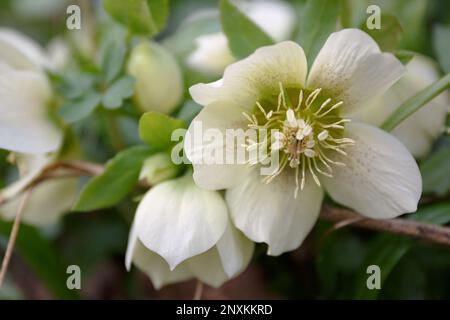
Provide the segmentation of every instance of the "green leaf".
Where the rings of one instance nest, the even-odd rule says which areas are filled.
[[[139,127],[140,139],[152,147],[158,150],[164,150],[169,148],[174,142],[171,140],[172,132],[177,129],[182,128],[186,128],[186,123],[182,120],[176,119],[161,113],[155,112],[147,112],[140,118]]]
[[[441,195],[446,194],[450,189],[450,145],[442,148],[433,154],[421,164],[420,169],[423,180],[423,192],[434,193]]]
[[[74,299],[78,298],[78,294],[74,291],[68,289],[66,285],[68,274],[66,274],[67,264],[62,261],[61,254],[57,252],[51,243],[39,233],[38,229],[23,223],[20,227],[15,247],[18,252],[45,285],[48,290],[52,293],[55,298],[60,299]],[[0,221],[0,234],[9,239],[12,223]]]
[[[366,285],[367,276],[366,269],[369,265],[376,265],[380,267],[381,271],[381,288],[392,271],[398,263],[413,246],[415,242],[413,239],[401,236],[389,234],[381,234],[374,239],[370,245],[365,259],[359,273],[356,277],[356,282],[355,299],[376,299],[381,290],[369,290]],[[414,214],[409,215],[408,219],[433,224],[437,224],[442,225],[450,222],[450,202],[445,202],[421,208]]]
[[[407,65],[414,57],[415,53],[407,50],[396,50],[394,53],[394,54],[399,61],[404,65]]]
[[[380,47],[382,51],[394,51],[399,45],[402,39],[403,33],[403,29],[399,21],[396,16],[389,14],[381,13],[381,29],[368,29],[366,22],[363,22],[360,28],[367,33],[377,42]]]
[[[125,1],[121,0],[104,0],[103,2],[105,10],[117,21],[126,26],[131,33],[142,34],[153,36],[160,32],[165,27],[169,11],[169,0],[129,0]]]
[[[99,104],[101,100],[101,96],[96,92],[90,91],[80,98],[74,101],[70,101],[63,105],[62,105],[60,111],[59,109],[59,114],[66,122],[71,123],[78,121],[89,116],[95,109]]]
[[[309,66],[311,66],[316,56],[328,37],[335,29],[339,15],[340,1],[332,0],[308,0],[303,8],[299,21],[297,33],[295,40],[301,45],[305,52]]]
[[[90,211],[114,206],[124,198],[132,188],[136,185],[143,162],[146,158],[154,153],[154,150],[146,146],[136,146],[123,151],[119,153],[112,159],[108,162],[103,173],[98,176],[91,179],[83,189],[79,198],[74,206],[73,210],[78,211]]]
[[[131,97],[133,95],[135,79],[131,76],[126,75],[120,78],[113,83],[108,89],[103,97],[102,102],[104,107],[108,109],[114,109],[119,108],[122,104],[124,99]]]
[[[124,43],[117,43],[113,42],[115,43],[110,43],[104,46],[103,51],[101,55],[101,66],[104,78],[107,83],[109,83],[117,77],[121,70],[123,66],[126,54],[127,48]]]
[[[221,0],[220,4],[221,22],[223,31],[227,37],[230,48],[236,58],[244,58],[251,54],[259,47],[273,44],[274,42],[270,37],[228,0]]]
[[[382,125],[382,129],[388,131],[392,130],[404,120],[441,93],[450,87],[450,74],[447,75],[438,80],[427,87],[406,101],[392,113],[389,117]]]
[[[439,25],[434,28],[433,33],[433,46],[435,51],[437,55],[438,60],[443,69],[445,73],[450,73],[450,54],[449,56],[450,48],[450,26],[445,26]]]
[[[196,103],[192,100],[187,100],[183,106],[182,106],[177,114],[177,118],[184,120],[186,123],[190,123],[198,114],[201,110],[202,106]]]

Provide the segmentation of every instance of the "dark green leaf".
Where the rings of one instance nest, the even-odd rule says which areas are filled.
[[[120,202],[137,183],[143,161],[149,156],[155,152],[147,146],[136,146],[123,151],[119,153],[107,163],[105,170],[102,174],[90,180],[83,189],[79,198],[74,207],[74,211],[90,211],[113,206]]]
[[[391,131],[393,129],[404,120],[425,105],[434,98],[444,91],[450,87],[450,74],[447,75],[438,80],[422,90],[418,93],[406,101],[391,114],[387,120],[383,123],[382,128],[387,131]]]
[[[152,147],[158,150],[163,150],[169,148],[174,142],[171,140],[172,132],[177,129],[186,127],[186,123],[182,120],[176,119],[158,112],[146,112],[141,118],[139,124],[139,131],[142,142],[143,141]]]
[[[382,13],[381,16],[381,29],[367,29],[367,23],[365,22],[361,25],[361,29],[367,33],[377,42],[380,47],[382,51],[394,51],[399,45],[402,38],[403,33],[403,29],[399,21],[396,16],[390,14],[386,14]]]
[[[188,100],[181,108],[177,114],[177,118],[184,120],[186,123],[190,123],[201,110],[202,106],[196,103],[192,100]]]
[[[141,34],[145,34],[150,36],[154,36],[164,28],[166,24],[169,10],[169,0],[129,0],[125,1],[121,0],[103,0],[105,10],[116,20],[126,26],[132,33]]]
[[[74,101],[70,101],[63,105],[59,111],[60,116],[69,123],[73,123],[89,116],[95,109],[99,104],[101,100],[101,96],[95,92],[91,91],[86,94],[80,98]]]
[[[16,242],[16,248],[18,252],[24,259],[31,268],[42,281],[48,290],[53,294],[55,298],[62,299],[76,299],[78,296],[76,292],[68,289],[66,285],[68,274],[66,274],[67,264],[62,261],[61,256],[49,241],[41,235],[37,229],[25,224],[21,224]],[[12,224],[0,221],[0,234],[9,239],[9,236]]]
[[[437,55],[438,60],[443,69],[445,73],[450,73],[450,26],[445,26],[439,25],[434,28],[433,33],[433,43],[434,49]]]
[[[110,109],[114,109],[119,108],[122,104],[124,99],[131,97],[133,95],[135,79],[131,76],[123,76],[117,80],[109,87],[107,91],[103,97],[102,102],[104,107]]]
[[[336,28],[337,21],[339,16],[340,1],[332,0],[307,0],[306,4],[303,8],[301,15],[299,19],[298,29],[296,37],[296,41],[301,45],[305,52],[309,66],[313,64],[314,59],[328,37]]]
[[[440,195],[446,194],[450,189],[450,146],[445,146],[434,153],[427,159],[421,164],[420,168],[423,180],[423,192],[436,193]]]
[[[261,46],[270,45],[274,43],[272,39],[236,7],[235,5],[231,4],[229,0],[221,0],[220,4],[221,22],[223,31],[227,37],[230,49],[237,58],[244,58],[252,53]]]

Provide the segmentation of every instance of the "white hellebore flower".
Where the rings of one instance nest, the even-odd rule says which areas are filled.
[[[50,84],[45,74],[45,69],[53,69],[54,61],[32,40],[17,32],[12,30],[0,28],[0,148],[11,151],[19,170],[20,179],[0,191],[0,199],[7,202],[0,207],[0,217],[7,219],[14,219],[23,196],[22,192],[42,171],[49,164],[55,160],[57,152],[61,146],[63,135],[62,131],[51,118],[49,105],[52,95]],[[55,222],[61,214],[68,211],[74,200],[76,194],[78,183],[76,178],[45,181],[34,187],[22,214],[24,222],[36,225],[43,225]]]
[[[23,153],[44,153],[58,150],[62,140],[62,132],[51,119],[49,105],[51,98],[51,88],[43,70],[47,65],[48,60],[39,46],[21,34],[8,29],[0,29],[0,148]]]
[[[377,43],[365,33],[356,29],[346,29],[330,35],[308,72],[304,51],[298,44],[289,41],[261,48],[247,58],[228,67],[222,79],[210,84],[198,84],[189,89],[195,101],[205,107],[191,124],[185,139],[186,155],[194,165],[194,180],[200,187],[213,190],[227,189],[226,199],[234,224],[251,240],[268,243],[270,256],[298,248],[316,222],[325,190],[336,201],[368,217],[377,219],[390,218],[416,210],[421,191],[421,178],[416,162],[404,145],[391,135],[371,125],[350,122],[349,117],[376,96],[386,91],[404,73],[404,66],[390,53],[381,53]],[[227,129],[249,129],[269,129],[268,138],[234,145],[236,155],[257,145],[264,146],[266,140],[274,142],[268,145],[269,153],[279,155],[279,169],[267,176],[260,176],[260,166],[248,163],[220,164],[207,164],[193,161],[220,148],[224,154],[230,153]],[[204,131],[213,128],[221,131],[227,138],[215,143],[201,143],[202,136],[193,132],[200,122]],[[194,137],[193,144],[189,138]]]
[[[227,207],[223,198],[218,192],[203,190],[197,187],[192,179],[192,173],[188,172],[183,177],[161,183],[149,190],[139,205],[130,234],[126,257],[126,265],[129,270],[132,262],[141,270],[149,276],[156,289],[164,285],[192,278],[196,278],[209,285],[217,287],[235,276],[246,268],[252,256],[254,244],[246,238],[233,226],[229,220]]]
[[[369,107],[362,110],[358,118],[364,121],[378,126],[382,124],[393,111],[404,102],[426,87],[439,79],[440,77],[437,67],[433,60],[425,56],[417,54],[407,65],[407,73],[383,95],[378,98]],[[420,158],[426,156],[430,151],[434,140],[444,131],[445,123],[450,104],[450,98],[448,92],[444,92],[441,94],[404,121],[391,132],[404,144],[416,158]]]
[[[152,111],[156,111],[168,114],[172,112],[180,102],[183,95],[184,87],[181,70],[174,56],[168,51],[157,43],[143,40],[132,49],[127,66],[128,73],[136,78],[135,91],[135,100],[137,105],[142,112]]]
[[[256,0],[252,1],[242,1],[236,3],[241,11],[248,16],[251,20],[276,41],[281,41],[289,38],[295,26],[295,11],[293,7],[286,2],[279,0]],[[221,31],[200,36],[195,39],[197,48],[187,57],[187,65],[193,69],[202,72],[214,75],[221,75],[224,69],[235,60],[228,46],[228,42],[226,36]]]

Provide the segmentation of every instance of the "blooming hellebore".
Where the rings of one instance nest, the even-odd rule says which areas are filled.
[[[0,191],[0,200],[9,200],[0,207],[0,216],[6,219],[14,219],[21,201],[25,195],[21,193],[42,171],[49,164],[55,160],[63,139],[63,132],[51,115],[51,109],[52,89],[45,73],[45,69],[54,69],[52,58],[33,41],[20,33],[13,30],[1,28],[0,33],[0,148],[11,151],[10,157],[18,167],[20,178]],[[42,182],[34,188],[29,200],[22,213],[23,221],[35,225],[43,225],[55,222],[61,213],[67,212],[75,198],[77,190],[78,182],[76,178],[68,178]],[[47,206],[51,198],[52,206]]]
[[[416,210],[422,187],[421,177],[416,162],[404,145],[391,135],[371,125],[350,120],[351,115],[365,106],[374,98],[383,93],[403,75],[405,67],[391,54],[381,52],[376,42],[365,33],[356,29],[345,29],[330,35],[308,72],[304,51],[298,44],[288,41],[261,48],[245,59],[227,67],[222,79],[212,83],[195,85],[189,89],[193,99],[204,107],[191,124],[185,139],[186,154],[194,168],[193,178],[200,187],[211,190],[226,190],[225,197],[234,225],[252,241],[268,243],[268,254],[275,255],[297,248],[313,227],[318,217],[325,190],[337,202],[353,209],[365,216],[376,219],[392,218]],[[256,147],[266,147],[268,156],[278,156],[278,164],[274,170],[262,175],[262,162],[249,158],[244,162],[207,163],[198,160],[219,150],[225,155],[234,152],[248,153]],[[230,130],[267,130],[267,135],[232,145],[228,144]],[[204,142],[204,136],[194,132],[200,123],[203,130],[216,129],[227,139]]]
[[[196,186],[192,178],[192,172],[188,171],[183,176],[160,183],[149,190],[139,204],[130,234],[126,256],[126,266],[129,271],[132,263],[148,275],[156,289],[160,289],[163,285],[196,278],[209,285],[218,287],[244,270],[250,261],[253,252],[254,244],[231,224],[226,204],[221,194],[214,191],[203,190]]]

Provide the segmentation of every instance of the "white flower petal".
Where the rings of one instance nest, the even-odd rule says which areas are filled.
[[[201,36],[195,39],[196,48],[188,57],[186,62],[188,66],[195,70],[215,75],[221,75],[223,71],[227,66],[235,61],[235,59],[228,46],[228,42],[226,36],[221,32]]]
[[[9,71],[0,74],[0,148],[18,152],[29,153],[44,153],[54,151],[59,148],[62,140],[62,131],[53,123],[52,123],[48,114],[47,104],[50,99],[50,87],[46,78],[39,73],[30,71]]]
[[[235,276],[246,268],[250,261],[254,250],[254,243],[245,237],[240,231],[235,228],[233,224],[229,221],[228,225],[222,237],[218,242],[216,246],[218,252],[225,272],[230,279]]]
[[[138,240],[137,241],[133,249],[133,261],[137,268],[146,274],[151,280],[154,288],[158,290],[165,285],[185,281],[193,277],[186,263],[181,264],[171,271],[168,265],[161,256],[149,250]]]
[[[39,46],[39,45],[29,38],[22,34],[14,30],[5,28],[0,28],[0,61],[5,62],[15,69],[26,70],[37,70],[49,66],[49,60],[44,51]]]
[[[402,76],[405,69],[401,63],[391,53],[382,53],[376,43],[369,35],[358,29],[346,29],[331,34],[316,58],[310,72],[307,84],[309,88],[322,88],[322,94],[328,95],[334,99],[345,102],[340,108],[344,114],[351,113],[362,107],[378,95],[383,93]]]
[[[290,4],[284,1],[262,0],[264,1],[256,1],[246,2],[242,7],[243,12],[257,25],[276,41],[281,41],[289,38],[295,26],[296,19],[295,10]]]
[[[297,119],[296,119],[294,111],[292,109],[288,109],[286,113],[286,119],[289,125],[293,128],[297,127],[298,123],[297,124]]]
[[[321,179],[325,188],[334,200],[357,211],[362,214],[374,219],[393,218],[402,214],[416,211],[422,188],[422,181],[418,167],[414,159],[404,145],[391,135],[375,127],[358,123],[347,124],[347,136],[355,141],[355,145],[345,149],[348,155],[347,157],[339,155],[336,160],[344,162],[347,166],[334,166],[333,171],[333,177]]]
[[[185,263],[194,276],[202,282],[206,284],[217,288],[221,286],[225,282],[230,279],[225,272],[223,268],[222,262],[216,247],[209,250],[186,261]]]
[[[268,255],[278,255],[296,248],[301,244],[313,227],[317,219],[323,197],[323,192],[309,176],[303,190],[298,192],[298,196],[294,199],[295,181],[294,170],[286,169],[270,183],[266,184],[260,180],[264,177],[259,174],[259,170],[255,169],[252,176],[244,182],[234,188],[227,190],[226,198],[234,224],[250,239],[257,242],[266,242],[269,246]]]
[[[78,188],[78,178],[70,178],[68,179],[57,179],[45,181],[33,188],[32,192],[22,212],[22,221],[29,224],[37,226],[45,226],[55,223],[61,215],[68,212],[72,206],[77,194]],[[25,194],[21,194],[0,207],[0,215],[7,220],[13,220],[15,216]]]
[[[279,94],[279,83],[281,82],[285,88],[292,86],[303,86],[305,82],[307,70],[306,58],[302,48],[297,44],[291,41],[286,41],[271,46],[261,47],[248,57],[227,67],[224,73],[223,79],[210,84],[197,84],[190,88],[191,95],[196,102],[202,105],[206,105],[219,100],[226,100],[246,110],[250,110],[254,107],[256,102],[262,95],[275,94]]]
[[[242,111],[238,108],[225,102],[216,102],[205,107],[196,118],[192,121],[184,140],[184,147],[187,158],[192,162],[194,169],[194,180],[200,187],[210,190],[217,190],[224,189],[237,184],[244,179],[249,170],[248,166],[244,164],[245,160],[246,151],[244,146],[245,140],[243,136],[239,139],[235,139],[231,140],[233,132],[226,129],[236,129],[245,128],[248,122],[242,114]],[[218,134],[210,137],[206,136],[207,132],[212,133]],[[239,156],[242,155],[242,159],[238,161]],[[228,156],[230,160],[226,165]]]
[[[364,108],[356,117],[361,120],[378,126],[382,124],[393,111],[405,101],[430,84],[439,79],[439,73],[435,64],[432,60],[424,56],[417,54],[407,65],[407,73],[389,90],[383,95],[377,99],[368,108]],[[409,150],[414,156],[420,158],[429,153],[433,142],[442,132],[450,105],[450,98],[448,92],[444,92],[423,107],[401,123],[392,132]]]
[[[216,244],[223,234],[227,224],[227,210],[226,205],[219,193],[200,189],[195,185],[189,172],[185,176],[159,184],[147,192],[138,207],[135,219],[139,239],[146,247],[162,256],[168,263],[172,270],[182,261],[206,251]]]

